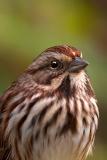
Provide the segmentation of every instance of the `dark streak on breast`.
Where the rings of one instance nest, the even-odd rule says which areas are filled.
[[[25,114],[21,119],[18,124],[17,127],[18,135],[20,141],[21,139],[21,127],[23,123],[24,123],[27,118],[28,114]]]
[[[0,115],[0,125],[2,123],[3,117],[1,112]]]
[[[95,97],[95,96],[94,92],[90,83],[90,81],[87,75],[86,82],[86,90],[85,90],[87,94],[91,97]]]
[[[12,103],[9,110],[11,113],[14,109],[15,108],[25,100],[25,97],[21,97],[20,99]],[[13,97],[13,99],[14,99],[14,98]]]
[[[66,98],[67,98],[67,99],[75,94],[75,88],[74,86],[71,90],[70,82],[70,78],[69,75],[65,77],[62,82],[58,89],[58,92]]]
[[[85,117],[83,117],[82,120],[84,126],[87,127],[88,125],[88,123]]]
[[[28,108],[26,113],[21,119],[18,123],[17,126],[18,135],[20,140],[21,140],[21,128],[28,116],[32,108],[35,104],[36,103],[37,103],[40,98],[41,97],[34,99],[30,104],[29,102]],[[34,123],[34,120],[32,120],[32,123]]]
[[[39,111],[41,112],[37,114],[39,115],[34,115],[32,118],[29,126],[28,129],[34,127],[35,123],[38,122],[40,126],[40,123],[41,125],[43,118],[44,120],[45,115],[49,109],[50,109],[54,102],[52,102],[50,103],[44,107],[42,111]]]
[[[40,130],[37,130],[35,136],[35,140],[37,141],[39,137],[40,133]]]
[[[20,160],[21,160],[20,152],[19,151],[17,142],[18,142],[15,138],[15,149],[17,154],[17,158]]]
[[[68,112],[67,113],[66,117],[65,122],[59,133],[59,136],[66,134],[68,131],[72,131],[71,132],[73,135],[75,133],[77,129],[76,130],[76,125],[77,121],[75,117],[72,113]]]
[[[81,105],[82,105],[82,109],[83,113],[86,113],[84,114],[88,115],[86,108],[85,110],[85,105],[83,99],[80,99]]]
[[[54,102],[53,101],[50,103],[40,112],[38,120],[38,123],[41,123],[49,109],[53,106]]]
[[[61,114],[62,108],[61,106],[53,115],[51,119],[47,122],[43,130],[44,136],[46,136],[48,128],[52,126],[52,125],[56,123],[58,116]]]

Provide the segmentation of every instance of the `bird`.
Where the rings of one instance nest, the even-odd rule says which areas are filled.
[[[96,133],[98,126],[99,112],[97,102],[97,100],[88,75],[86,69],[89,63],[82,57],[82,52],[74,47],[67,45],[58,45],[49,48],[44,51],[39,55],[33,61],[17,79],[18,80],[14,81],[8,89],[6,89],[0,98],[0,160],[85,160],[89,154],[92,150],[94,143]]]

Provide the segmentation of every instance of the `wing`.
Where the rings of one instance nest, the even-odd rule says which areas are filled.
[[[3,128],[2,123],[3,115],[2,111],[1,107],[2,109],[3,100],[2,102],[2,97],[0,97],[0,160],[12,160],[11,155],[11,147],[8,147],[8,143],[6,140],[5,141],[3,137],[2,126]]]

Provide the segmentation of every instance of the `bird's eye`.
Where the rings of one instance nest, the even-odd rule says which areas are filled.
[[[61,64],[58,60],[55,60],[51,61],[51,67],[52,69],[56,69],[60,68]]]

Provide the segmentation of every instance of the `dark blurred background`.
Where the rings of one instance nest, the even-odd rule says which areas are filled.
[[[0,94],[9,86],[12,81],[16,79],[31,62],[39,53],[48,47],[60,44],[69,44],[76,47],[82,51],[84,56],[90,63],[90,65],[87,69],[92,81],[98,100],[99,107],[100,111],[100,120],[99,129],[97,133],[96,144],[95,142],[93,158],[91,156],[90,159],[97,160],[107,160],[107,1],[105,0],[53,0],[49,1],[49,0],[44,1],[40,0],[39,1],[33,0],[17,0],[19,1],[11,0],[0,0],[0,76]]]

